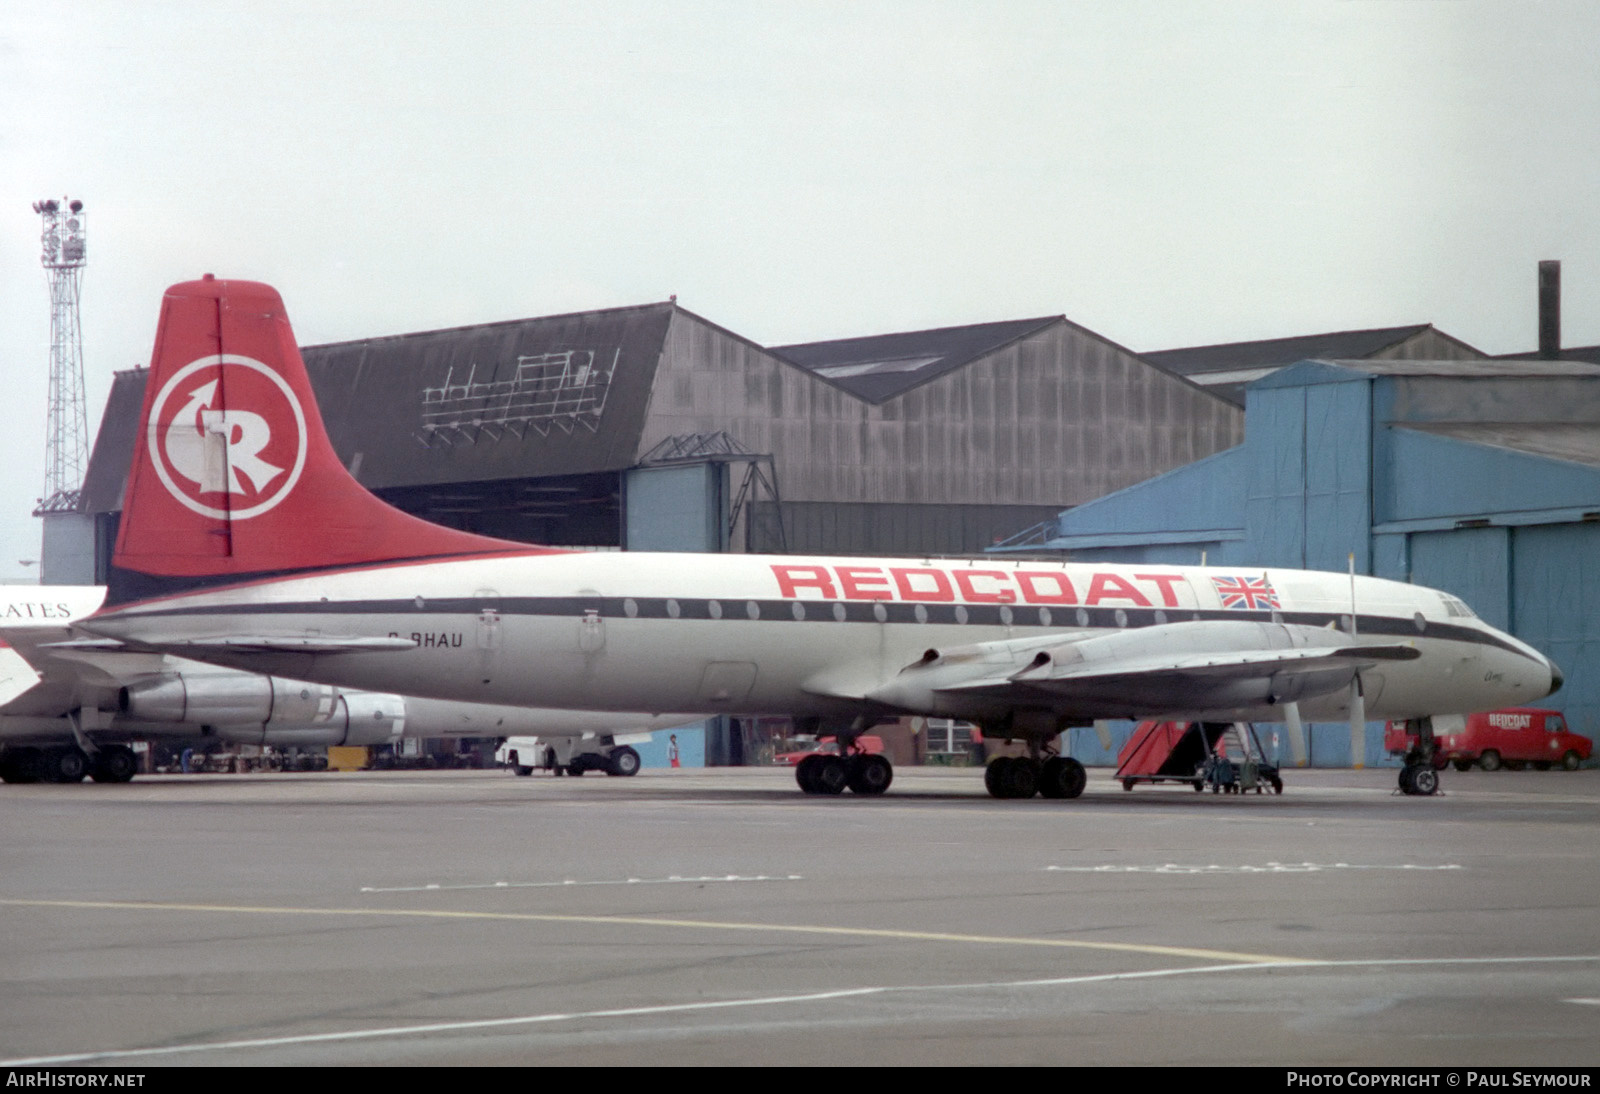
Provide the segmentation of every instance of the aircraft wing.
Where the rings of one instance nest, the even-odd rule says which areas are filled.
[[[1197,621],[1084,636],[1064,634],[943,651],[933,650],[863,696],[885,705],[910,709],[957,709],[973,703],[992,705],[994,709],[1046,709],[1074,717],[1145,717],[1183,712],[1197,717],[1276,702],[1296,701],[1345,689],[1358,674],[1386,661],[1415,660],[1421,653],[1408,643],[1362,643],[1357,638],[1332,629],[1245,621]]]
[[[199,638],[164,638],[154,635],[139,637],[139,645],[177,655],[187,655],[203,660],[210,654],[247,653],[318,654],[397,651],[413,649],[417,643],[408,638],[325,635],[288,636],[236,635]],[[78,644],[61,644],[66,648]]]
[[[1191,681],[1198,686],[1231,679],[1246,680],[1330,672],[1354,673],[1375,667],[1382,660],[1415,660],[1421,653],[1410,645],[1391,645],[1313,649],[1252,651],[1224,654],[1202,654],[1171,658],[1155,657],[1122,662],[1062,664],[1044,652],[1022,670],[1005,677],[970,681],[941,689],[955,691],[1009,690],[1019,686],[1069,694],[1083,684],[1124,684],[1149,686],[1160,680]]]
[[[14,649],[0,641],[0,706],[11,703],[14,699],[32,689],[43,677]]]

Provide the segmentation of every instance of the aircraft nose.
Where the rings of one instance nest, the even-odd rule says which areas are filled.
[[[1552,694],[1557,691],[1563,686],[1564,680],[1564,675],[1554,661],[1547,658],[1551,679],[1551,685],[1549,690],[1546,694]]]

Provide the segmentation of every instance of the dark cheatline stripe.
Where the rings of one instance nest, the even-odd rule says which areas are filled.
[[[565,597],[458,597],[248,604],[218,608],[194,606],[127,610],[126,618],[168,618],[211,615],[266,616],[279,614],[474,615],[489,609],[503,616],[580,618],[591,611],[605,618],[804,622],[932,624],[1039,629],[1135,629],[1171,623],[1212,620],[1274,622],[1314,627],[1345,626],[1346,613],[1254,610],[923,603],[894,601],[752,600],[718,600],[679,598],[573,596]],[[1426,637],[1502,648],[1524,657],[1528,654],[1496,635],[1461,625],[1428,621],[1419,629],[1414,618],[1357,615],[1358,632],[1400,639]]]

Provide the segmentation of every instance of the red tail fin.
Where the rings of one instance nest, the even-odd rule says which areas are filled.
[[[538,549],[446,528],[403,514],[366,491],[346,472],[329,443],[281,298],[270,286],[252,282],[207,279],[173,286],[164,298],[115,555],[111,599],[118,601],[194,586],[309,569],[486,553],[527,552]]]

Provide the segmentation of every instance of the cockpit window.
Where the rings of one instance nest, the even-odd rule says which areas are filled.
[[[1448,594],[1440,594],[1447,614],[1451,617],[1466,618],[1476,618],[1475,614],[1469,606],[1461,600]]]

